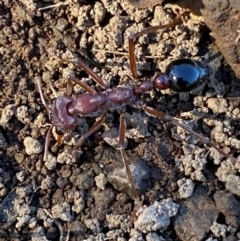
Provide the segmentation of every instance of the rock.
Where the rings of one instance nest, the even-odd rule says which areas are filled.
[[[95,181],[98,188],[102,190],[105,190],[106,188],[107,180],[106,176],[102,173],[99,174],[99,175],[95,177]]]
[[[220,212],[223,214],[227,225],[230,225],[236,228],[240,226],[240,202],[235,199],[234,195],[226,191],[217,191],[214,195],[214,199],[216,203],[216,206],[219,212]]]
[[[213,222],[217,219],[218,215],[218,211],[217,211],[213,202],[207,195],[207,191],[201,186],[197,188],[192,197],[189,198],[184,202],[180,204],[179,211],[175,217],[174,222],[174,228],[176,233],[180,240],[188,241],[192,240],[199,241],[203,240],[207,235]]]
[[[222,237],[226,237],[227,227],[226,225],[217,223],[218,222],[214,222],[212,226],[211,225],[210,229],[216,238],[217,236],[219,239],[222,235]]]
[[[89,228],[94,234],[97,234],[101,232],[102,228],[101,228],[99,223],[97,219],[88,219],[84,220],[84,223],[88,229]]]
[[[154,204],[147,207],[146,206],[141,208],[140,209],[137,213],[138,217],[135,223],[135,228],[136,228],[142,232],[145,233],[152,232],[150,231],[164,230],[169,226],[170,222],[170,217],[174,216],[177,213],[178,209],[178,205],[174,203],[167,199],[161,202],[159,202],[155,201]]]
[[[202,0],[203,6],[201,10],[205,22],[212,32],[211,34],[215,39],[215,41],[219,49],[227,61],[234,71],[237,77],[240,77],[240,64],[239,60],[240,56],[239,31],[239,27],[238,23],[240,18],[240,5],[238,0],[216,0],[212,1],[206,0]]]
[[[160,4],[165,0],[129,0],[130,3],[135,7],[139,8],[143,8],[152,7],[158,4]]]
[[[239,196],[240,196],[240,177],[236,175],[232,174],[230,174],[227,176],[226,183],[226,189],[230,191],[228,192],[230,192]]]
[[[180,198],[187,198],[191,196],[193,192],[194,188],[194,184],[191,179],[181,178],[183,179],[178,180],[177,183],[179,187],[179,190]]]
[[[78,221],[73,221],[73,222],[69,224],[70,229],[71,231],[74,235],[78,235],[83,234],[87,232],[87,228],[86,227],[82,222]]]
[[[80,190],[91,189],[94,185],[94,174],[92,170],[91,170],[87,172],[82,174],[79,174],[76,180],[75,186],[76,185]]]
[[[48,241],[48,240],[45,235],[44,232],[44,231],[43,227],[38,226],[37,228],[36,226],[35,230],[34,228],[32,233],[31,236],[31,240],[34,241]]]
[[[150,186],[149,181],[150,183],[150,174],[149,167],[142,161],[137,161],[137,162],[130,164],[129,165],[133,179],[134,184],[136,189],[141,193],[146,191],[146,189]],[[118,167],[108,174],[107,178],[110,184],[111,183],[114,187],[114,188],[120,191],[125,192],[131,197],[132,197],[132,191],[131,184],[128,179],[127,176],[125,168],[123,166],[122,168]]]
[[[64,203],[55,204],[57,205],[52,206],[52,214],[53,218],[57,219],[58,218],[64,221],[65,221],[69,222],[73,220],[73,216],[71,214],[71,210],[70,205],[66,202],[62,202]]]
[[[26,152],[28,155],[37,154],[41,153],[43,149],[43,147],[39,141],[31,137],[27,136],[24,140],[24,145],[26,149]]]

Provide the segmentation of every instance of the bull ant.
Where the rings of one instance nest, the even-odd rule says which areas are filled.
[[[77,96],[75,99],[69,96],[62,96],[55,98],[49,109],[44,98],[40,80],[37,81],[39,91],[42,103],[49,111],[50,119],[52,126],[48,131],[46,137],[44,156],[45,161],[47,159],[50,135],[53,125],[59,131],[64,134],[73,130],[77,125],[77,120],[78,116],[84,117],[91,116],[100,116],[99,120],[95,122],[91,128],[79,139],[74,149],[79,149],[85,140],[102,126],[106,119],[105,115],[108,110],[116,110],[120,112],[120,121],[118,145],[118,150],[120,151],[123,162],[125,166],[127,176],[131,185],[134,201],[138,199],[137,191],[134,184],[124,148],[124,143],[125,133],[127,128],[124,113],[124,106],[129,105],[141,110],[145,111],[148,115],[159,118],[165,121],[168,121],[180,127],[204,143],[214,148],[222,155],[228,159],[229,155],[223,151],[208,139],[190,129],[168,114],[150,107],[138,98],[140,94],[148,92],[154,89],[161,90],[170,88],[176,91],[188,91],[194,88],[207,77],[207,71],[201,64],[190,59],[180,59],[172,61],[168,66],[165,73],[158,73],[150,80],[143,80],[140,85],[118,86],[112,89],[108,88],[101,78],[88,67],[79,59],[69,60],[71,59],[60,59],[60,62],[73,63],[76,67],[81,68],[92,77],[95,82],[105,89],[103,92],[97,92],[89,86],[73,76],[68,76],[68,85],[70,86],[72,83],[80,85],[86,92]],[[134,51],[134,40],[138,37],[155,31],[158,29],[168,28],[180,23],[182,18],[176,18],[172,23],[148,28],[140,32],[134,34],[129,37],[129,59],[131,72],[134,79],[137,80],[137,68]]]

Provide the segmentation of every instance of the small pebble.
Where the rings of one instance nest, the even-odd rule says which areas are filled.
[[[43,147],[39,141],[29,136],[24,139],[24,145],[26,149],[26,153],[29,155],[42,153],[41,152],[43,151]]]

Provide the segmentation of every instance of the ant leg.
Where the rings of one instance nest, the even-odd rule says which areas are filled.
[[[130,182],[132,190],[133,199],[136,201],[138,197],[136,189],[134,184],[133,179],[129,165],[128,161],[127,160],[126,154],[124,150],[124,143],[126,128],[126,123],[124,114],[121,114],[120,118],[119,137],[119,143],[118,150],[120,151],[122,158],[126,171],[126,172],[128,179]]]
[[[227,158],[231,157],[231,158],[234,164],[236,162],[236,158],[235,158],[224,152],[218,147],[214,144],[207,138],[199,134],[182,124],[173,117],[164,112],[158,111],[150,107],[146,106],[142,106],[142,108],[148,115],[163,119],[163,120],[168,121],[182,128],[189,133],[197,138],[204,143],[207,144],[215,149],[222,155]]]
[[[93,78],[96,83],[97,83],[104,88],[107,88],[107,86],[100,77],[79,59],[74,60],[66,59],[61,59],[60,62],[64,62],[71,63],[80,68],[81,68]]]
[[[57,134],[57,143],[59,147],[62,143],[62,142],[64,135],[61,135]]]
[[[91,128],[83,135],[81,137],[78,141],[75,147],[75,149],[76,149],[80,148],[86,139],[92,134],[99,129],[100,129],[100,128],[105,121],[106,119],[105,113],[104,113],[99,120],[95,122]]]
[[[70,79],[70,75],[68,78],[66,90],[65,95],[70,96],[72,95],[73,84],[71,80]]]
[[[74,82],[74,83],[79,85],[86,91],[91,94],[97,93],[96,92],[96,91],[86,84],[76,78],[72,76],[69,76],[68,79],[68,88],[67,92],[69,93],[70,87],[72,90],[72,82]]]
[[[134,50],[135,49],[134,45],[134,41],[137,37],[154,32],[159,29],[169,28],[174,26],[182,22],[181,16],[177,18],[170,23],[169,24],[154,26],[152,26],[134,34],[130,35],[128,39],[129,45],[129,56],[130,68],[134,79],[137,79],[137,68],[135,55]]]
[[[47,132],[45,140],[44,150],[44,154],[43,159],[45,161],[47,161],[48,157],[48,153],[50,138],[51,132],[53,127],[51,124],[51,126]],[[50,108],[47,106],[46,101],[43,94],[42,87],[41,79],[39,78],[37,78],[36,81],[40,95],[41,100],[43,104],[50,114]]]
[[[47,132],[47,134],[45,140],[44,151],[44,155],[43,160],[46,161],[47,161],[48,157],[48,151],[49,147],[50,137],[53,126],[51,126]]]
[[[129,59],[130,67],[132,74],[133,78],[136,79],[137,79],[138,75],[137,77],[137,70],[136,59],[134,49],[135,49],[134,44],[134,37],[135,36],[131,35],[128,40],[129,44]]]
[[[49,112],[50,112],[50,111],[49,107],[48,107],[45,99],[43,94],[42,87],[42,83],[40,78],[36,78],[36,83],[38,87],[39,92],[42,103]]]

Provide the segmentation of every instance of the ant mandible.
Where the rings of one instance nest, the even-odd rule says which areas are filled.
[[[61,59],[60,62],[72,63],[77,67],[81,68],[93,78],[95,82],[102,86],[105,90],[101,92],[97,92],[89,86],[85,84],[80,80],[72,76],[68,76],[68,87],[74,83],[80,85],[87,93],[80,94],[75,99],[69,96],[62,96],[55,98],[50,108],[48,108],[43,94],[41,81],[38,79],[37,84],[43,105],[48,109],[50,118],[52,125],[48,131],[46,137],[44,155],[44,159],[47,159],[49,145],[50,135],[53,125],[59,131],[64,134],[73,130],[77,125],[77,116],[85,117],[90,116],[100,116],[100,119],[94,123],[92,127],[78,140],[74,149],[77,150],[89,136],[99,129],[105,121],[105,117],[107,110],[118,110],[120,113],[120,121],[118,147],[125,167],[127,176],[131,186],[134,200],[137,201],[138,197],[124,148],[124,140],[127,127],[123,110],[123,106],[130,105],[144,111],[149,115],[155,117],[168,121],[182,128],[189,133],[197,138],[204,143],[214,148],[222,155],[228,159],[229,155],[223,151],[208,139],[190,129],[168,114],[150,107],[145,104],[141,100],[137,98],[139,94],[145,93],[154,89],[161,90],[170,88],[176,91],[188,91],[192,89],[201,82],[203,81],[207,74],[207,72],[201,64],[190,59],[181,59],[173,61],[168,65],[165,73],[159,73],[154,76],[152,80],[144,80],[139,86],[118,86],[112,89],[108,88],[101,78],[88,67],[79,59],[69,60],[71,59]],[[140,32],[134,34],[129,37],[129,59],[131,72],[134,79],[137,80],[137,68],[134,51],[134,40],[138,37],[155,31],[159,29],[168,28],[181,23],[181,16],[169,24],[150,27]]]

